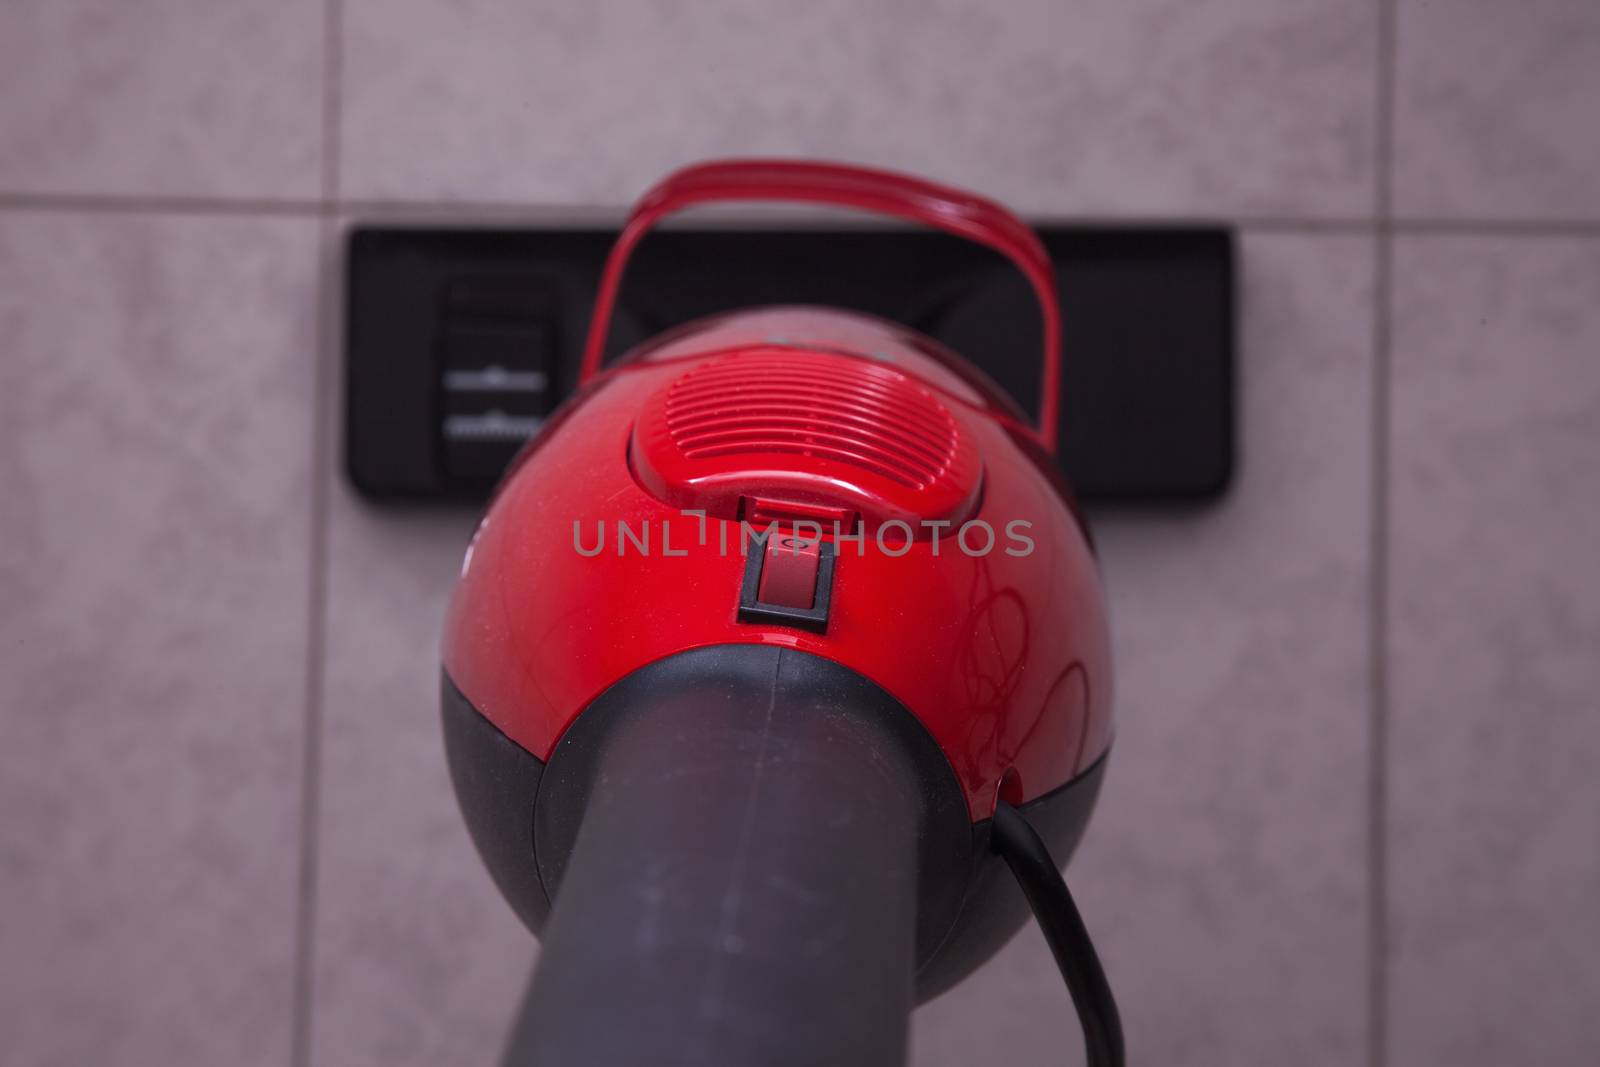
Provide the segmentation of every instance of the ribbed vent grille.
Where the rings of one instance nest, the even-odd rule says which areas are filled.
[[[666,426],[674,444],[689,460],[759,453],[789,453],[833,460],[867,470],[912,490],[922,490],[945,476],[957,454],[959,436],[953,417],[932,396],[892,368],[854,359],[819,360],[814,354],[769,353],[732,357],[705,364],[677,380],[670,388],[665,405]]]

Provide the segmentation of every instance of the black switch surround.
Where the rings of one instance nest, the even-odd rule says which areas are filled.
[[[827,541],[818,541],[819,558],[813,604],[809,609],[763,602],[759,596],[761,574],[766,562],[766,543],[763,537],[752,544],[749,551],[739,593],[737,616],[742,623],[773,623],[824,633],[828,624],[836,556],[834,543]],[[780,547],[775,551],[787,551]]]

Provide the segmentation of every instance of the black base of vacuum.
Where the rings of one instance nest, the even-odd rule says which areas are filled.
[[[367,496],[483,499],[522,444],[573,389],[594,290],[615,231],[563,229],[446,230],[361,227],[349,240],[346,378],[346,470],[353,484]],[[1233,236],[1223,227],[1088,227],[1044,224],[1036,228],[1056,267],[1063,328],[1059,434],[1061,467],[1076,495],[1085,500],[1182,501],[1216,498],[1230,481],[1233,457],[1234,329]],[[1038,403],[1040,324],[1034,298],[1020,274],[991,251],[947,235],[903,229],[768,229],[672,229],[653,235],[637,249],[622,289],[608,348],[613,355],[677,325],[717,312],[769,304],[813,304],[857,310],[905,324],[944,343],[1031,411]]]
[[[621,721],[644,696],[659,704],[663,694],[682,693],[687,700],[720,702],[735,710],[755,699],[793,708],[802,731],[832,715],[832,730],[867,730],[855,744],[910,759],[922,809],[918,819],[915,998],[919,1003],[950,989],[998,951],[1030,916],[1027,902],[990,844],[991,821],[970,822],[955,775],[931,738],[911,714],[871,682],[830,661],[791,650],[743,645],[696,650],[650,665],[618,683],[580,716],[546,765],[500,732],[460,693],[447,675],[442,680],[442,715],[449,764],[459,803],[478,850],[502,894],[532,932],[541,933],[577,837],[594,779],[594,762]],[[1072,781],[1021,808],[1062,865],[1080,840],[1102,782],[1104,757]],[[743,726],[716,735],[727,750],[716,759],[740,760]],[[682,848],[702,847],[689,832]],[[770,690],[780,675],[782,690]],[[795,743],[810,744],[802,732]]]

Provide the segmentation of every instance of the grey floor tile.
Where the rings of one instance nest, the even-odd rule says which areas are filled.
[[[499,896],[472,846],[451,791],[439,723],[439,643],[444,611],[476,515],[473,508],[371,508],[341,483],[335,491],[332,517],[323,720],[322,788],[312,1063],[324,1067],[494,1064],[536,952],[535,942]]]
[[[0,24],[0,192],[262,196],[313,196],[318,190],[321,128],[323,9],[319,0],[186,3],[181,0],[134,4],[105,0],[6,0]]]
[[[1043,0],[1004,4],[863,4],[849,0],[766,6],[729,2],[647,5],[617,0],[568,5],[529,5],[500,0],[351,0],[346,4],[343,187],[350,196],[512,200],[599,205],[625,204],[673,166],[719,154],[806,154],[895,166],[974,187],[1035,212],[1362,213],[1371,209],[1376,5],[1315,0],[1232,0],[1204,5],[1167,0],[1069,5]]]
[[[1391,1062],[1396,1065],[1593,1062],[1600,1043],[1600,758],[1600,477],[1600,241],[1596,240],[1442,238],[1401,241],[1396,270],[1393,418],[1391,637]]]
[[[283,1064],[289,1051],[301,747],[304,711],[315,279],[315,226],[296,220],[251,221],[0,213],[0,529],[0,675],[6,679],[0,781],[0,1059],[15,1065]]]
[[[1348,1064],[1360,1061],[1365,1041],[1365,861],[1371,399],[1371,244],[1361,237],[1250,237],[1242,242],[1241,435],[1237,480],[1225,503],[1193,514],[1098,513],[1095,521],[1112,607],[1117,672],[1118,735],[1098,813],[1068,874],[1122,1004],[1130,1062],[1158,1064]],[[1059,1062],[1082,1047],[1071,1010],[1040,935],[1030,929],[965,985],[918,1013],[915,1034],[918,1067],[994,1062]]]
[[[1399,213],[1424,216],[1562,218],[1600,218],[1600,118],[1600,6],[1590,0],[1457,0],[1451,3],[1399,0],[1399,21],[1395,141],[1395,203]]]

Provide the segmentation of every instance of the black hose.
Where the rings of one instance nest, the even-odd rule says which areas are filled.
[[[905,1062],[912,996],[922,784],[913,759],[880,710],[805,676],[799,653],[752,647],[702,656],[698,669],[646,684],[619,686],[591,708],[558,749],[544,776],[539,803],[580,819],[570,857],[565,863],[509,1063],[564,1067],[894,1067]]]
[[[1041,837],[1024,816],[1011,805],[998,801],[992,823],[992,848],[1003,857],[1027,899],[1045,937],[1075,1005],[1084,1037],[1088,1067],[1123,1067],[1125,1053],[1119,1013],[1105,974],[1072,896]]]

